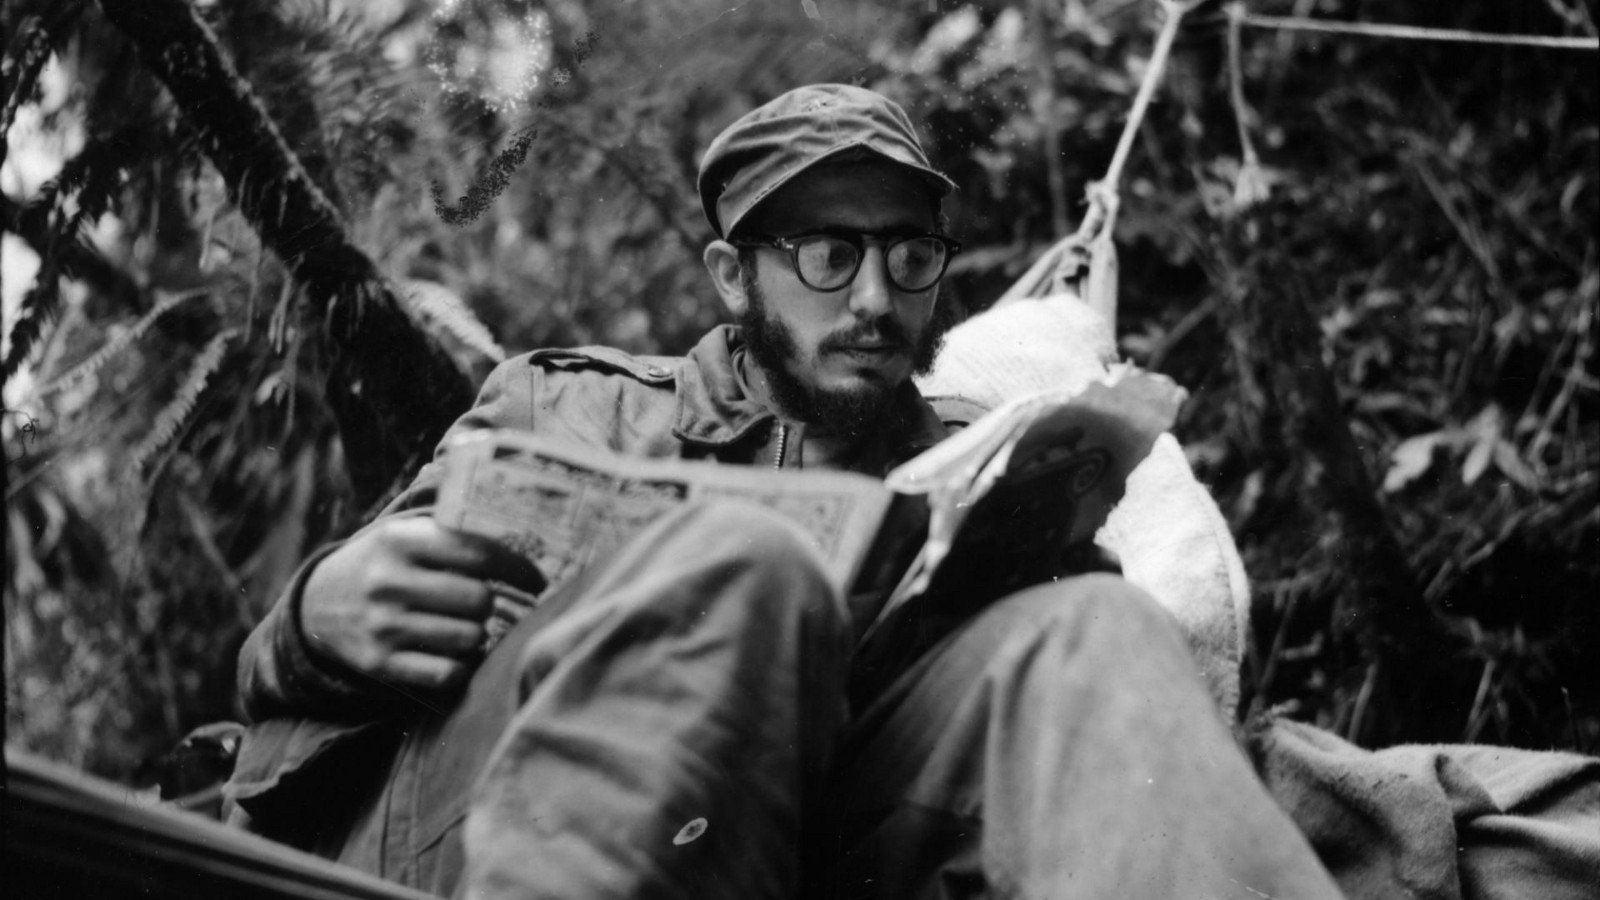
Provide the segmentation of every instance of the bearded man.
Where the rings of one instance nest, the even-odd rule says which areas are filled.
[[[240,654],[241,689],[254,726],[229,793],[254,828],[383,876],[434,892],[478,897],[1101,896],[1338,896],[1308,845],[1264,790],[1215,711],[1174,622],[1145,593],[1110,573],[1069,574],[1008,596],[959,598],[963,615],[911,616],[857,646],[868,605],[854,608],[825,579],[815,554],[790,526],[759,507],[692,505],[657,521],[612,557],[555,586],[503,547],[440,527],[428,514],[441,478],[436,461],[373,524],[310,560]],[[911,382],[933,359],[942,325],[937,286],[959,245],[942,232],[941,200],[954,186],[930,164],[903,109],[863,88],[821,84],[787,93],[732,123],[706,150],[697,186],[717,239],[703,253],[712,286],[739,324],[714,329],[685,358],[637,357],[607,348],[536,351],[500,365],[451,434],[505,427],[628,455],[771,467],[848,470],[877,476],[944,437],[947,426]],[[516,622],[484,657],[485,622],[497,614]],[[505,599],[543,593],[524,609]]]

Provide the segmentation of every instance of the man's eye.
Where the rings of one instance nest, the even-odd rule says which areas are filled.
[[[850,269],[855,263],[855,250],[848,242],[830,238],[822,238],[809,243],[802,248],[802,256],[809,265],[822,272],[836,272]]]
[[[906,267],[913,270],[927,265],[935,258],[934,242],[924,239],[909,241],[898,246]]]
[[[827,260],[830,268],[841,270],[850,268],[855,263],[856,253],[854,248],[846,242],[832,239],[829,243]]]

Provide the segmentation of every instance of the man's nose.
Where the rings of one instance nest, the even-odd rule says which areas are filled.
[[[892,312],[892,289],[887,278],[887,266],[883,247],[868,246],[863,249],[864,256],[860,268],[852,285],[850,303],[852,311],[858,318],[872,320]]]

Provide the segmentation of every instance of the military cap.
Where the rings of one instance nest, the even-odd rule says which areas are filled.
[[[910,118],[901,107],[877,92],[849,85],[819,84],[793,89],[739,117],[713,140],[702,159],[697,185],[704,212],[718,236],[726,238],[761,201],[808,168],[829,159],[848,158],[853,154],[874,155],[911,170],[927,184],[931,198],[941,198],[956,185],[931,165],[917,137]]]

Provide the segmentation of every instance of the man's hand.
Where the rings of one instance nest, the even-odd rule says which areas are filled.
[[[402,687],[435,691],[465,678],[476,661],[485,636],[484,625],[492,607],[492,591],[486,582],[494,580],[535,593],[544,583],[532,563],[487,539],[445,528],[426,515],[384,520],[362,533],[318,563],[307,580],[301,600],[301,626],[312,649],[360,673]]]

